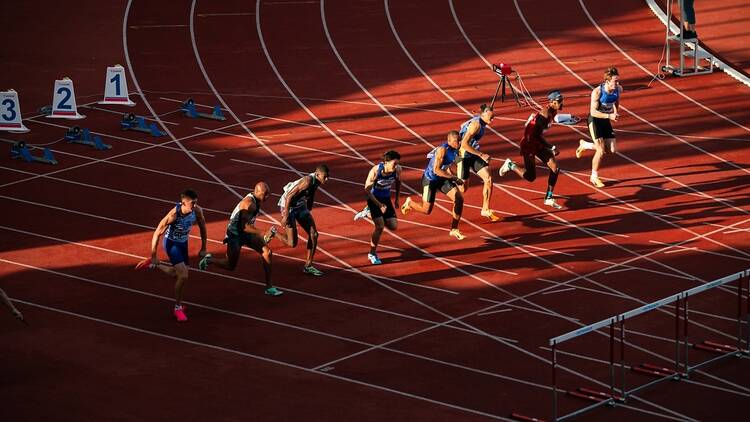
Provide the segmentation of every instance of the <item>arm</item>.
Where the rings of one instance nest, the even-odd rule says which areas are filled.
[[[157,254],[157,250],[159,239],[163,234],[166,230],[168,225],[174,222],[176,218],[176,212],[174,208],[170,210],[160,222],[153,234],[151,244],[151,259],[153,264],[158,264]]]
[[[365,183],[365,190],[367,195],[369,199],[376,204],[382,209],[385,205],[380,202],[373,194],[372,191],[377,175],[378,166],[376,164],[369,173]]]
[[[461,148],[470,153],[478,156],[485,161],[489,161],[489,154],[485,154],[473,147],[469,142],[478,131],[481,124],[477,121],[473,121],[469,126],[464,136],[461,141]]]
[[[449,172],[441,168],[441,164],[445,155],[445,148],[440,147],[436,150],[435,155],[433,167],[433,172],[437,175],[444,178],[450,179],[454,181],[458,180],[458,178]]]
[[[396,209],[400,208],[399,207],[399,199],[401,187],[401,175],[402,169],[400,165],[396,165],[396,170],[395,191],[394,204]]]
[[[609,119],[611,116],[607,113],[603,113],[597,110],[598,103],[598,99],[600,95],[600,88],[602,87],[598,87],[592,90],[590,101],[590,113],[591,117]]]
[[[291,203],[291,199],[297,194],[308,187],[311,183],[310,176],[304,176],[300,182],[289,191],[286,194],[283,210],[282,221],[281,220],[282,225],[286,225],[286,219],[289,214],[289,210]]]
[[[256,212],[256,206],[253,201],[246,197],[241,201],[240,210],[240,222],[243,232],[246,233],[261,236],[263,235],[262,231],[258,229],[249,221],[248,216]]]
[[[202,208],[196,205],[194,210],[196,214],[197,223],[199,227],[201,239],[201,248],[199,254],[202,258],[206,253],[207,239],[207,234],[206,223]]]

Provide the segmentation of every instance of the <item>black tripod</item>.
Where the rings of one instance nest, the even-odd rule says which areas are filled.
[[[501,95],[501,102],[504,102],[506,94],[506,83],[508,87],[509,86],[512,93],[518,106],[521,107],[518,94],[513,85],[509,82],[508,76],[511,72],[510,66],[506,66],[501,64],[500,66],[493,64],[492,68],[495,73],[500,76],[500,80],[494,95],[493,95],[490,106],[492,108],[499,92]]]

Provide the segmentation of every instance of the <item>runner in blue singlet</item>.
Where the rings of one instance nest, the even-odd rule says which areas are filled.
[[[576,151],[576,157],[580,158],[586,150],[596,150],[592,160],[592,168],[590,180],[595,187],[600,188],[605,186],[598,176],[598,172],[603,156],[607,153],[612,154],[616,153],[616,141],[611,122],[619,120],[619,107],[620,97],[623,89],[619,82],[619,73],[616,68],[610,67],[604,73],[604,82],[592,90],[590,101],[590,111],[588,122],[592,142],[587,142],[579,139],[579,146]]]
[[[413,201],[411,197],[407,197],[401,209],[402,214],[406,214],[412,210],[429,215],[432,211],[434,205],[436,193],[439,190],[448,196],[453,202],[451,229],[448,234],[462,241],[465,237],[458,228],[461,217],[463,205],[463,196],[458,187],[464,182],[455,174],[451,168],[456,159],[459,145],[459,136],[457,131],[450,131],[447,136],[447,142],[436,148],[428,155],[429,161],[422,178],[423,195],[420,203]]]
[[[194,223],[198,223],[202,242],[199,255],[203,257],[206,253],[206,246],[207,236],[205,220],[202,210],[197,204],[198,195],[194,190],[186,189],[180,194],[180,202],[166,214],[153,233],[151,241],[151,258],[141,261],[136,267],[137,269],[152,268],[157,268],[176,279],[175,289],[176,301],[173,312],[178,322],[188,321],[182,304],[184,285],[188,277],[188,241],[189,233]],[[161,263],[157,257],[157,246],[162,235],[164,235],[164,248],[169,258],[171,265]]]
[[[500,219],[489,206],[493,188],[492,178],[489,165],[490,155],[480,151],[480,141],[484,134],[487,125],[491,124],[494,117],[493,109],[482,103],[480,107],[481,113],[473,117],[462,124],[459,131],[460,146],[457,164],[457,176],[465,182],[459,188],[462,193],[466,191],[471,169],[483,180],[483,198],[481,215],[494,222]]]
[[[365,182],[365,187],[367,207],[355,216],[355,221],[364,217],[369,214],[373,220],[374,228],[372,233],[368,258],[373,265],[378,265],[382,263],[376,251],[380,238],[385,227],[392,231],[397,230],[397,219],[394,206],[399,207],[401,168],[399,161],[401,157],[397,151],[390,150],[383,154],[382,162],[372,167]],[[391,189],[395,189],[395,199],[391,201]]]

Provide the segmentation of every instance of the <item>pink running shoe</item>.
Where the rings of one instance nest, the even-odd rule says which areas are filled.
[[[175,306],[173,312],[173,313],[176,318],[178,322],[186,322],[188,319],[185,313],[185,309],[184,307],[180,305],[181,306]]]

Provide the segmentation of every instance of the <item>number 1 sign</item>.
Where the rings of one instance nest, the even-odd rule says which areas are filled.
[[[120,65],[116,65],[111,67],[107,67],[107,72],[105,82],[104,99],[98,103],[101,104],[115,104],[131,106],[136,104],[129,99],[127,84],[124,67]]]

